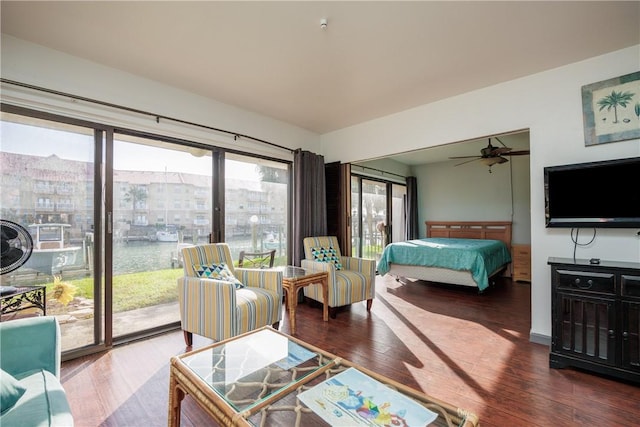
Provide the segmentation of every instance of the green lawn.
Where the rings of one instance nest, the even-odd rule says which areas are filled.
[[[183,275],[183,268],[117,275],[113,279],[113,312],[121,312],[170,302],[177,301],[177,279]],[[93,278],[84,278],[80,279],[66,279],[62,280],[77,287],[76,296],[93,299]],[[47,288],[47,295],[53,295],[53,283],[48,283]]]

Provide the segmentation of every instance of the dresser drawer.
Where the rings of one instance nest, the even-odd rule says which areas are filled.
[[[529,269],[525,269],[514,269],[513,276],[513,280],[518,281],[526,281],[530,282],[531,280],[531,274]]]
[[[556,272],[556,278],[555,282],[558,289],[575,290],[594,292],[615,294],[616,291],[614,274],[605,273],[587,272],[558,269]]]
[[[530,250],[530,246],[528,245],[513,245],[512,249],[513,257],[516,258],[529,259],[531,251]]]
[[[622,274],[621,279],[621,292],[623,296],[640,297],[640,276],[636,276],[632,275]]]

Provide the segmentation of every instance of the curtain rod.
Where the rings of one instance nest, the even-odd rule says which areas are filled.
[[[41,87],[4,78],[0,78],[0,81],[7,84],[69,98],[125,111],[153,117],[159,124],[161,119],[187,125],[202,128],[234,136],[234,141],[240,138],[248,139],[275,147],[293,153],[294,150],[271,142],[240,133],[191,122],[133,108],[81,96]]]
[[[382,175],[386,174],[389,175],[393,175],[402,178],[406,179],[406,176],[378,169],[366,166],[358,165],[357,164],[355,165],[352,164],[352,166],[358,167],[363,169],[367,169],[375,171],[382,173]]]

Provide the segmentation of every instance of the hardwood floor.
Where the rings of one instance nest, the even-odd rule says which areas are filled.
[[[390,277],[377,277],[377,297],[371,312],[367,314],[364,302],[338,311],[337,318],[322,323],[322,309],[301,304],[297,313],[297,336],[301,339],[478,415],[483,426],[612,426],[637,425],[640,418],[640,387],[572,369],[556,370],[548,368],[548,347],[529,342],[530,316],[530,286],[505,279],[480,296],[475,290],[420,282],[398,283]],[[158,337],[121,346],[105,353],[85,357],[62,363],[62,378],[77,426],[162,426],[167,424],[169,357],[186,352],[182,332],[176,331]],[[205,413],[187,396],[182,406],[182,426],[214,425]],[[194,335],[194,349],[208,344],[209,340]],[[286,315],[279,328],[285,332],[290,331]]]

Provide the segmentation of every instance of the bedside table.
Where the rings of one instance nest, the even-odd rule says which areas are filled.
[[[530,245],[512,245],[512,267],[513,271],[512,278],[513,281],[522,281],[531,282],[531,249]]]

